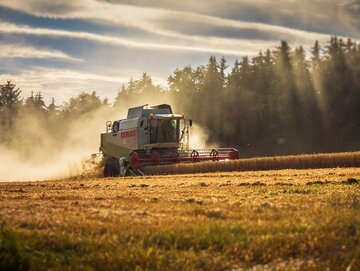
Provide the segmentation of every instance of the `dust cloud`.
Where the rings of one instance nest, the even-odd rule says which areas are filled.
[[[193,121],[193,125],[189,130],[190,135],[189,138],[189,145],[190,149],[196,149],[213,148],[217,148],[218,146],[217,144],[213,143],[209,144],[207,143],[209,138],[208,134],[204,128],[203,128],[198,124],[194,122]]]
[[[100,133],[105,131],[105,124],[106,120],[110,120],[114,112],[101,109],[81,118],[71,120],[69,125],[64,126],[62,122],[57,123],[53,123],[51,128],[47,126],[49,123],[45,121],[41,121],[37,115],[29,115],[18,117],[15,122],[15,128],[12,134],[12,140],[11,147],[4,144],[0,144],[0,181],[27,181],[46,180],[71,177],[81,174],[83,170],[83,161],[90,158],[92,153],[97,153],[100,139]]]

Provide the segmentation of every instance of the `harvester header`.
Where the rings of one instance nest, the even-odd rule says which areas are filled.
[[[237,150],[232,148],[208,149],[199,149],[197,150],[189,148],[189,134],[192,124],[192,120],[186,120],[184,114],[173,114],[170,104],[162,104],[155,106],[144,105],[128,109],[127,119],[111,121],[106,122],[106,132],[101,134],[100,151],[103,155],[104,159],[104,176],[124,176],[129,174],[136,175],[143,175],[142,168],[148,166],[175,163],[188,163],[192,162],[230,160],[239,158],[239,154]]]

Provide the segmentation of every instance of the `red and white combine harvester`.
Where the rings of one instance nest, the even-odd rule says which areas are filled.
[[[164,104],[150,107],[146,105],[128,109],[127,119],[117,120],[113,122],[109,121],[106,124],[106,133],[101,134],[101,138],[100,151],[103,155],[104,161],[104,177],[132,175],[144,175],[142,168],[153,165],[159,165],[179,163],[194,163],[204,161],[213,161],[232,160],[240,158],[237,150],[233,148],[201,149],[189,149],[189,129],[192,125],[192,120],[186,120],[183,114],[174,114],[170,105]]]

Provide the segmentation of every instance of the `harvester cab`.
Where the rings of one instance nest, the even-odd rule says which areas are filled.
[[[111,121],[106,122],[106,133],[101,134],[100,152],[104,155],[104,177],[116,176],[135,175],[145,175],[141,169],[147,166],[163,164],[186,162],[195,162],[207,160],[211,160],[215,161],[229,159],[237,159],[239,156],[237,150],[231,149],[193,150],[189,149],[189,127],[192,126],[192,121],[184,119],[184,114],[174,114],[170,105],[164,104],[150,107],[146,105],[130,108],[126,119]]]

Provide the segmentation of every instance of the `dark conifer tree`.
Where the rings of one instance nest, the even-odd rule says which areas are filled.
[[[18,87],[17,89],[15,84],[11,83],[11,81],[7,81],[7,83],[0,85],[0,128],[2,132],[0,134],[0,140],[6,142],[8,138],[11,134],[11,129],[13,128],[14,120],[16,117],[18,112],[21,105],[20,95],[21,91]]]
[[[12,109],[14,108],[20,104],[20,96],[21,92],[19,88],[16,88],[16,85],[11,83],[11,81],[7,81],[7,83],[5,84],[0,85],[0,110],[5,107]]]

